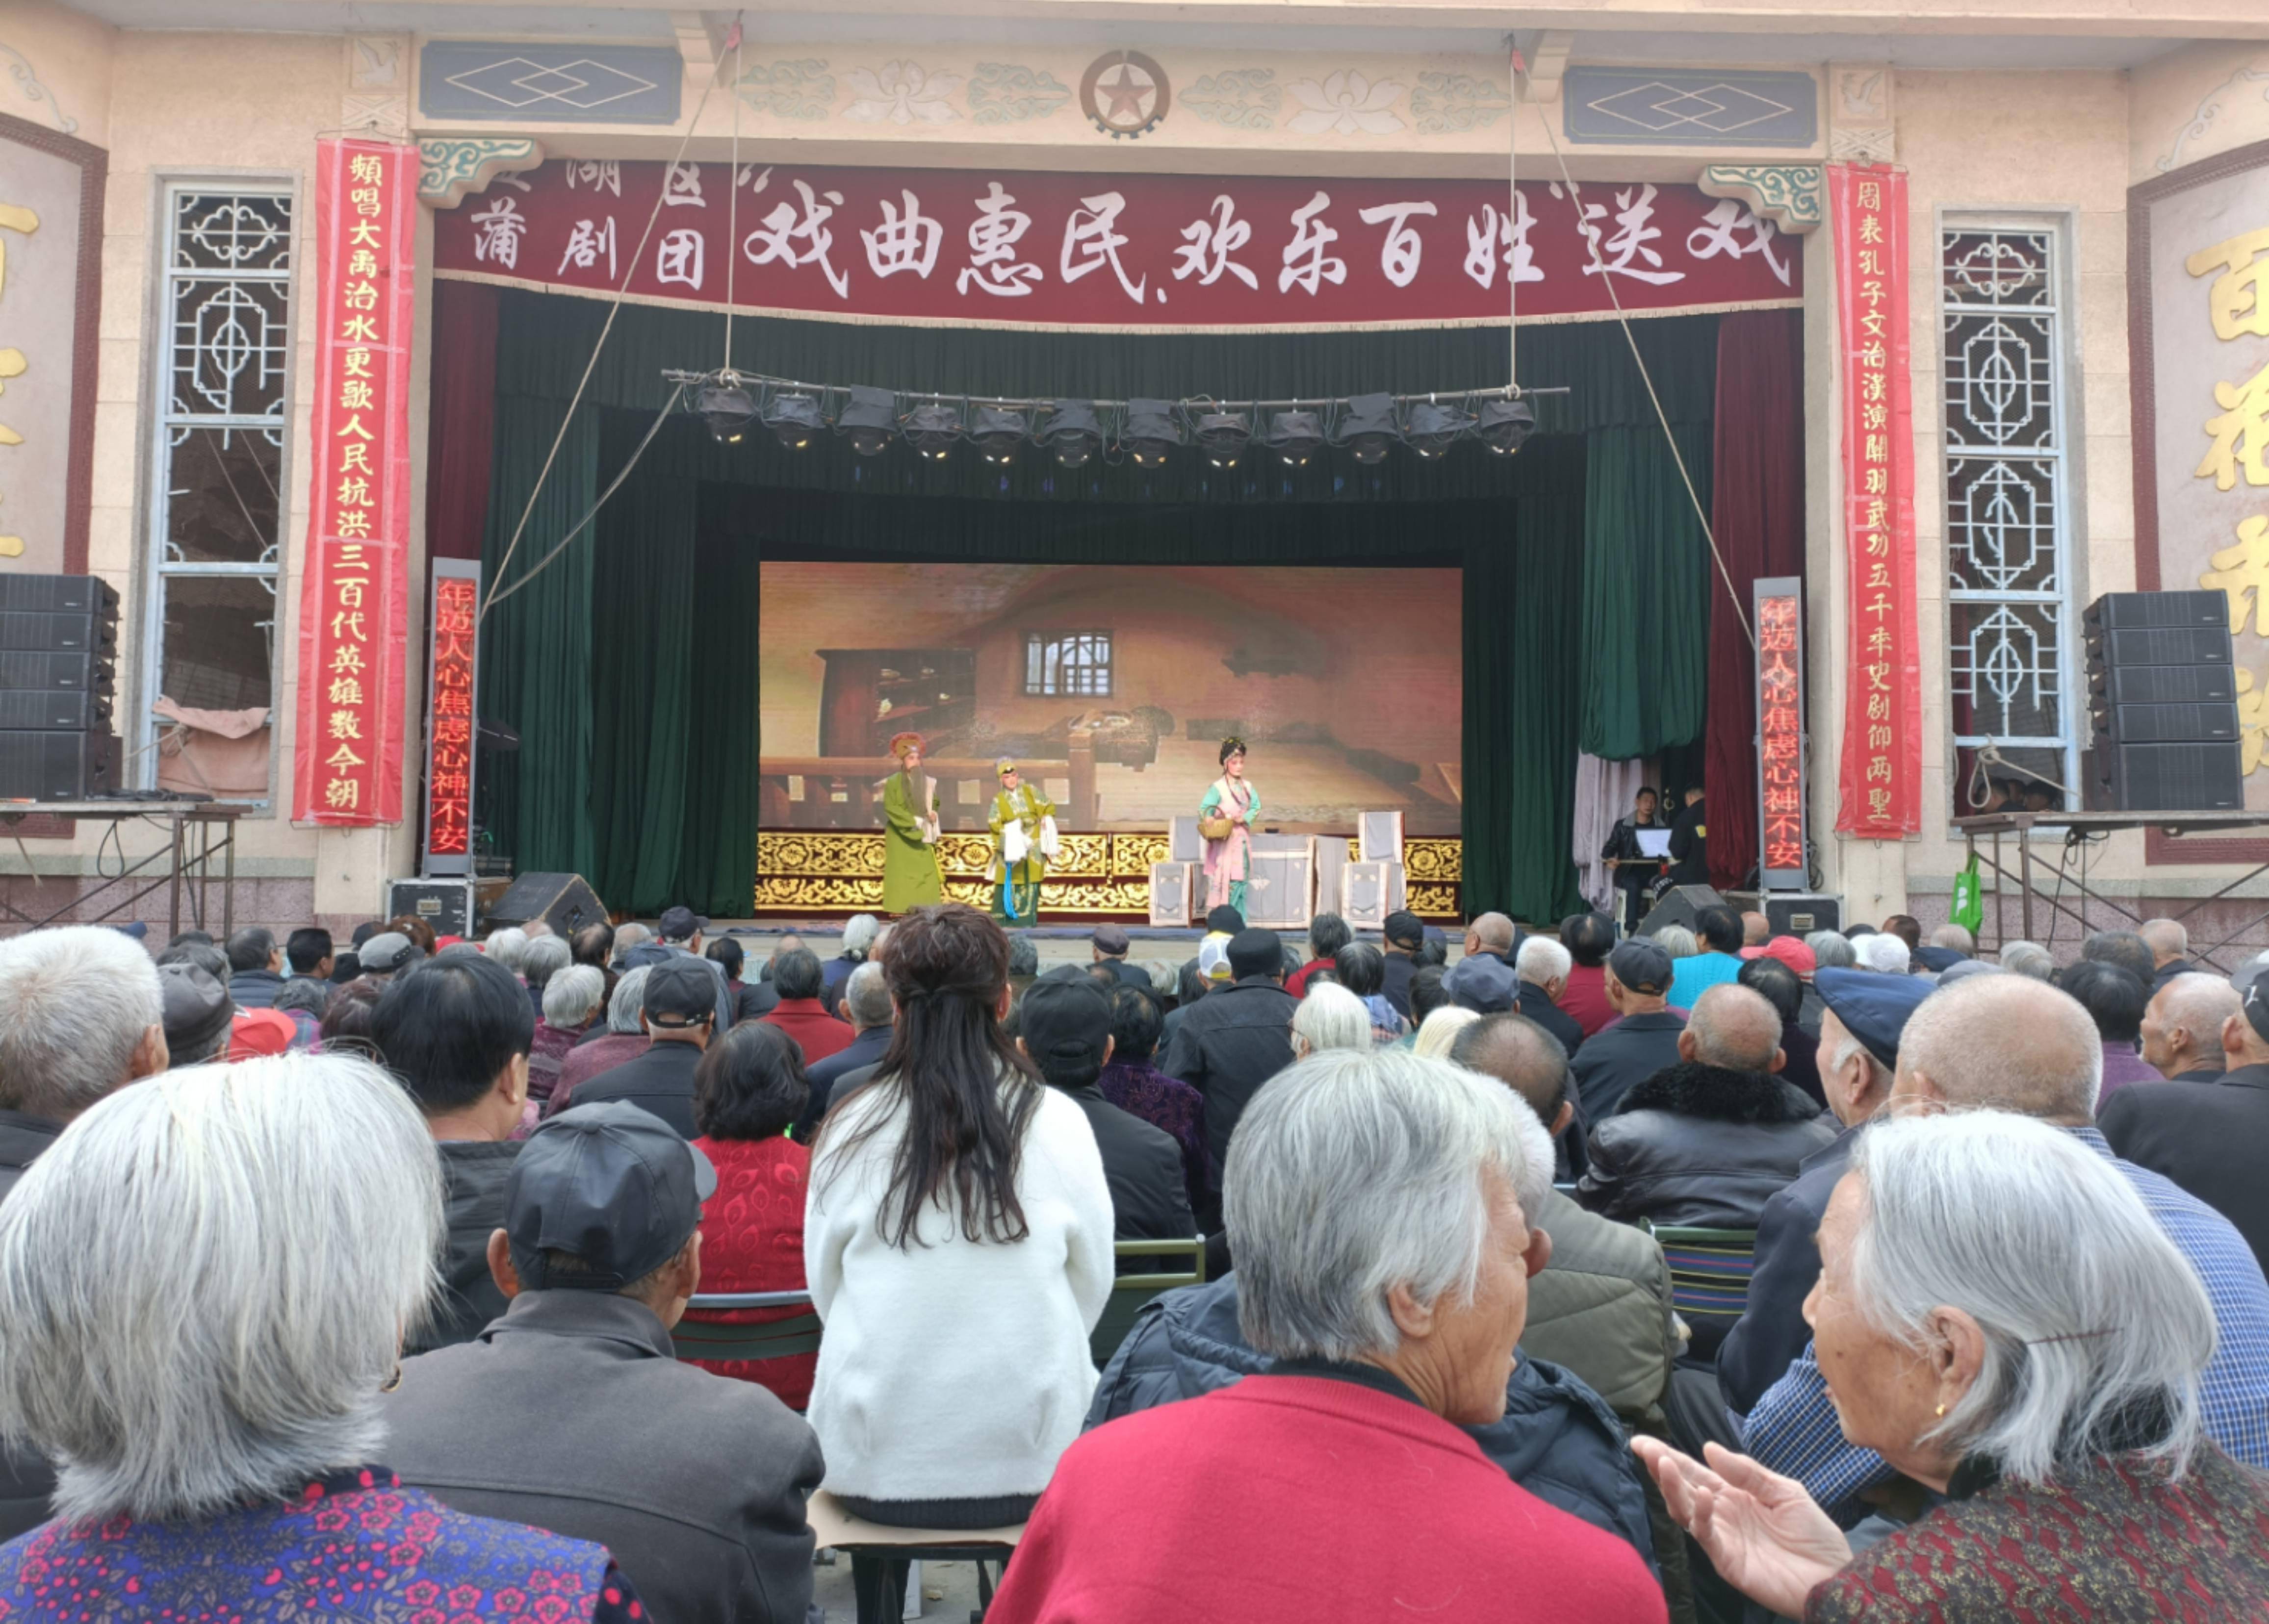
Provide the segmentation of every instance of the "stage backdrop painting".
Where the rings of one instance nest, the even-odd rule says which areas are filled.
[[[1164,831],[1175,816],[1191,816],[1218,771],[1218,742],[1231,733],[1245,739],[1267,825],[1352,834],[1359,812],[1400,808],[1411,838],[1460,835],[1461,574],[1458,570],[797,563],[762,565],[760,694],[766,794],[774,805],[788,793],[787,771],[812,757],[882,758],[894,733],[921,731],[934,759],[1066,762],[1084,751],[1092,759],[1093,816],[1068,804],[1060,817],[1068,829]],[[824,814],[806,806],[795,821],[806,826],[868,827],[878,816],[848,794]],[[959,828],[984,828],[980,787],[964,789]]]

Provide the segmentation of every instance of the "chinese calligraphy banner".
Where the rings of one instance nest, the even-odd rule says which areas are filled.
[[[475,709],[480,562],[469,559],[434,559],[430,617],[432,636],[426,761],[425,857],[420,872],[430,876],[471,873],[470,827],[475,764]]]
[[[1522,185],[1513,219],[1503,181],[1109,175],[747,166],[732,187],[728,165],[566,160],[496,181],[487,193],[437,217],[437,275],[610,296],[627,276],[629,297],[654,303],[723,306],[747,310],[899,323],[1164,329],[1401,327],[1504,321],[1511,275],[1524,320],[1610,317],[1615,299],[1635,312],[1765,307],[1801,303],[1801,248],[1741,204],[1679,185],[1593,186],[1578,203],[1560,184]],[[659,215],[643,255],[639,245],[660,194]]]
[[[1921,735],[1908,309],[1908,213],[1905,174],[1888,166],[1829,165],[1829,207],[1834,245],[1842,414],[1850,669],[1844,714],[1837,830],[1863,838],[1896,839],[1920,829]]]
[[[1805,801],[1804,639],[1802,635],[1801,579],[1797,577],[1759,577],[1753,587],[1753,624],[1756,635],[1756,690],[1762,884],[1768,890],[1806,890],[1808,879]]]
[[[392,823],[401,821],[410,475],[408,424],[418,156],[416,146],[362,140],[319,141],[314,189],[315,284],[308,321],[315,335],[310,538],[301,598],[293,816],[331,826]]]

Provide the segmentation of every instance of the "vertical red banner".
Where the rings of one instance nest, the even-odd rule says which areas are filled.
[[[410,513],[409,407],[418,154],[415,145],[366,140],[319,141],[314,186],[315,294],[307,307],[315,336],[310,534],[300,602],[299,683],[293,780],[293,818],[329,825],[391,824],[403,819],[403,769]]]
[[[475,708],[480,563],[477,560],[435,559],[431,607],[432,656],[428,686],[430,706],[427,732],[425,842],[422,874],[436,875],[471,873],[470,822],[473,804],[475,754]]]
[[[1887,166],[1831,164],[1827,166],[1841,365],[1845,535],[1847,540],[1849,678],[1844,712],[1837,830],[1863,838],[1896,839],[1920,829],[1921,729],[1908,309],[1908,205],[1905,173]]]
[[[1804,890],[1808,879],[1805,802],[1804,659],[1800,577],[1758,578],[1752,591],[1755,633],[1761,876],[1766,889]]]

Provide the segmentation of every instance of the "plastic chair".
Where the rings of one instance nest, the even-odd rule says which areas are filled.
[[[759,1324],[697,1322],[691,1316],[702,1312],[795,1306],[809,1308],[812,1300],[809,1290],[768,1292],[701,1294],[689,1299],[687,1315],[671,1332],[676,1355],[681,1360],[761,1361],[816,1352],[821,1343],[822,1321],[815,1311]]]
[[[1205,1237],[1116,1241],[1113,1250],[1117,1259],[1188,1257],[1188,1269],[1172,1272],[1119,1273],[1101,1317],[1090,1334],[1090,1355],[1098,1369],[1106,1364],[1131,1329],[1139,1312],[1149,1302],[1169,1290],[1206,1281]]]

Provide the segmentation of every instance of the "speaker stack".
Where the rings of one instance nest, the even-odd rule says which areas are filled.
[[[119,609],[119,594],[107,582],[90,575],[0,575],[0,801],[70,801],[115,794],[121,786],[122,753],[119,737],[113,730]]]
[[[2083,613],[2093,742],[2086,772],[2088,808],[2115,811],[2221,811],[2243,808],[2242,755],[2228,598],[2221,590],[2106,594],[2092,602]]]

